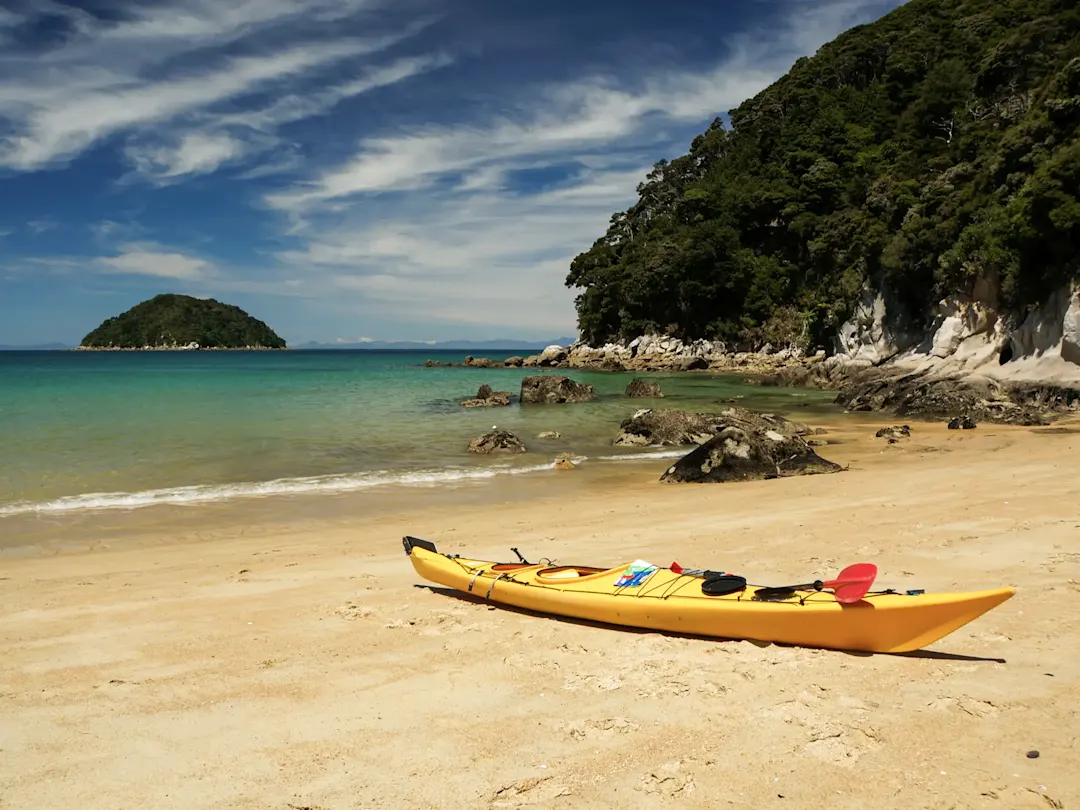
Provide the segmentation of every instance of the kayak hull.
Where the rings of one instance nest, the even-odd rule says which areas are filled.
[[[508,564],[441,554],[431,542],[406,536],[403,543],[416,573],[426,580],[499,604],[556,616],[650,630],[724,639],[742,639],[818,648],[887,653],[909,652],[930,645],[1012,597],[1016,590],[1011,587],[956,593],[870,593],[854,604],[840,604],[829,592],[803,591],[782,601],[759,601],[752,599],[755,584],[735,593],[717,596],[701,593],[702,578],[658,567],[640,585],[619,587],[616,583],[626,572],[630,562],[609,569],[541,564]]]

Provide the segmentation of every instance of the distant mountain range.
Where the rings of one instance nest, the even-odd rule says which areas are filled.
[[[292,349],[388,350],[432,351],[447,350],[490,351],[506,350],[511,351],[541,351],[549,345],[567,346],[577,339],[570,337],[558,337],[548,341],[529,341],[510,339],[480,340],[416,341],[390,341],[364,340],[349,342],[320,343],[312,341],[291,346]]]

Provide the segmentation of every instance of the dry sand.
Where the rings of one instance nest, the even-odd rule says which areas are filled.
[[[1080,504],[1076,462],[1080,434],[987,426],[964,432],[915,423],[912,439],[886,446],[865,423],[836,430],[859,438],[821,451],[852,469],[833,475],[729,485],[680,486],[655,483],[663,463],[628,468],[617,481],[567,471],[582,482],[572,493],[505,505],[492,485],[490,504],[436,505],[392,517],[365,518],[359,511],[319,522],[240,529],[189,526],[90,552],[0,559],[0,808],[84,810],[142,808],[649,808],[654,807],[1055,808],[1080,806]],[[1017,597],[920,654],[872,656],[634,633],[497,609],[421,588],[399,543],[405,532],[436,540],[444,550],[511,560],[510,545],[531,556],[604,566],[636,558],[739,571],[757,582],[801,581],[862,559],[879,563],[881,587],[955,589],[1017,585]]]

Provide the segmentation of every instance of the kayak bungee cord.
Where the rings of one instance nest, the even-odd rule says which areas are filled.
[[[508,564],[485,562],[478,566],[471,566],[462,561],[458,555],[439,554],[457,565],[471,575],[466,592],[473,593],[477,578],[491,579],[484,600],[489,601],[496,583],[501,580],[518,585],[564,593],[571,592],[595,595],[626,596],[629,592],[636,598],[651,598],[666,600],[674,596],[692,598],[679,593],[691,580],[703,579],[702,592],[708,595],[719,596],[738,593],[733,601],[742,602],[748,595],[750,600],[795,606],[832,601],[843,603],[836,595],[822,589],[837,585],[850,588],[849,594],[844,594],[848,603],[876,596],[895,595],[900,593],[891,588],[872,592],[868,590],[854,598],[855,594],[871,584],[875,570],[871,564],[857,564],[842,571],[835,580],[777,587],[749,585],[742,576],[701,570],[684,569],[676,563],[669,567],[659,567],[655,570],[669,570],[676,574],[675,579],[638,585],[616,585],[614,592],[581,587],[565,588],[553,582],[522,581],[512,574],[528,571],[539,574],[541,569],[554,567],[555,559],[541,558],[541,563],[529,563],[515,546],[512,550],[521,562],[520,568],[509,571],[495,571],[495,566]],[[715,591],[706,590],[707,584],[731,579],[729,586],[719,585]],[[596,573],[618,572],[621,566]],[[918,595],[922,590],[905,591],[906,595]],[[754,593],[744,593],[750,588],[754,588]],[[820,596],[833,599],[815,599]]]

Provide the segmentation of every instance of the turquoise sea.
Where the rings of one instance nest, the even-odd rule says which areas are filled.
[[[460,361],[466,352],[298,351],[275,352],[0,352],[0,517],[220,501],[283,494],[350,492],[388,485],[429,486],[548,470],[558,454],[566,453],[588,465],[680,454],[684,451],[612,447],[622,420],[644,406],[722,410],[719,400],[742,395],[744,404],[794,415],[836,411],[830,392],[753,387],[735,375],[622,373],[492,368],[424,367],[425,360]],[[465,409],[459,405],[484,383],[517,394],[523,375],[560,372],[596,387],[597,401],[583,404]],[[530,449],[520,456],[480,456],[466,452],[468,441],[495,425],[515,431]],[[659,381],[666,395],[664,399],[627,399],[622,392],[634,375]],[[558,430],[561,440],[538,440],[537,432]],[[489,353],[497,361],[513,353]]]

